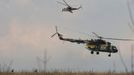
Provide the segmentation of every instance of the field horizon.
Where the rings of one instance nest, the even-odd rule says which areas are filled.
[[[114,72],[116,73],[110,72],[0,72],[0,75],[133,75],[134,73],[129,73],[131,72],[127,73],[122,72],[118,73]]]

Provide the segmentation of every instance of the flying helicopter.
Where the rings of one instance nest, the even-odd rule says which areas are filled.
[[[55,36],[56,35],[58,35],[58,37],[60,40],[67,41],[74,43],[81,44],[85,44],[86,45],[86,49],[90,50],[92,55],[93,54],[94,54],[95,51],[98,56],[100,52],[104,52],[109,53],[108,56],[111,57],[111,53],[117,53],[118,51],[117,47],[116,46],[111,44],[112,43],[105,40],[103,39],[114,40],[129,41],[134,41],[133,39],[126,39],[112,38],[107,38],[100,36],[94,32],[92,33],[99,39],[94,39],[86,40],[78,39],[64,38],[63,35],[58,32],[57,26],[54,28],[56,29],[56,33],[54,33],[51,37],[51,38]]]
[[[64,0],[63,1],[64,3],[58,1],[56,2],[65,6],[67,6],[67,7],[62,9],[62,12],[68,12],[73,13],[74,10],[78,10],[83,7],[81,7],[81,6],[77,8],[72,7]]]

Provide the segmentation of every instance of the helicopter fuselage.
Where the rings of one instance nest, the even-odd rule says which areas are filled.
[[[63,8],[62,11],[68,11],[72,13],[74,13],[71,11],[76,10],[77,10],[81,8],[82,7],[77,8],[67,7],[68,8]]]
[[[118,48],[117,50],[116,46],[111,45],[109,42],[104,43],[106,44],[99,44],[99,45],[88,43],[86,44],[86,48],[89,50],[97,52],[104,52],[113,53],[117,53],[118,52]]]

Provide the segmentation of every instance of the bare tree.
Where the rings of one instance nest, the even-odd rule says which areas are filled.
[[[116,71],[116,65],[114,61],[113,63],[113,73],[117,72]]]
[[[10,72],[14,71],[12,68],[13,60],[12,60],[8,63],[10,64],[0,64],[0,72]]]
[[[132,75],[134,72],[133,68],[134,70],[133,58],[133,48],[134,50],[133,45],[131,45],[131,71]]]
[[[120,48],[121,47],[118,47],[119,53],[118,52],[121,62],[122,63],[126,73],[128,74],[128,69],[126,64],[121,53]]]
[[[132,14],[133,16],[132,11],[130,5],[130,4],[129,0],[127,0],[127,4],[129,15],[132,25],[134,25],[134,20]]]
[[[129,0],[127,0],[127,4],[129,16],[130,18],[131,24],[128,24],[130,29],[131,29],[133,33],[134,31],[134,20],[132,12],[130,5],[130,4]],[[132,23],[133,26],[131,26]]]
[[[36,57],[38,69],[39,73],[41,71],[41,67],[40,58],[38,57]]]
[[[41,59],[40,57],[37,57],[37,64],[38,64],[38,67],[40,72],[41,71],[41,63],[43,64],[43,70],[44,72],[47,72],[47,66],[50,59],[50,57],[48,57],[48,54],[46,48],[44,52],[44,56],[43,56],[43,59]],[[40,62],[41,62],[41,63]]]

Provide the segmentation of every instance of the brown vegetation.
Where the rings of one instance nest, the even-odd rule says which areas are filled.
[[[32,72],[34,73],[30,72],[32,73],[28,72],[22,72],[20,73],[0,73],[0,75],[134,75],[134,74],[120,73],[100,73],[86,72],[77,72],[79,73],[73,72],[54,72],[40,73],[37,72],[37,73]]]

